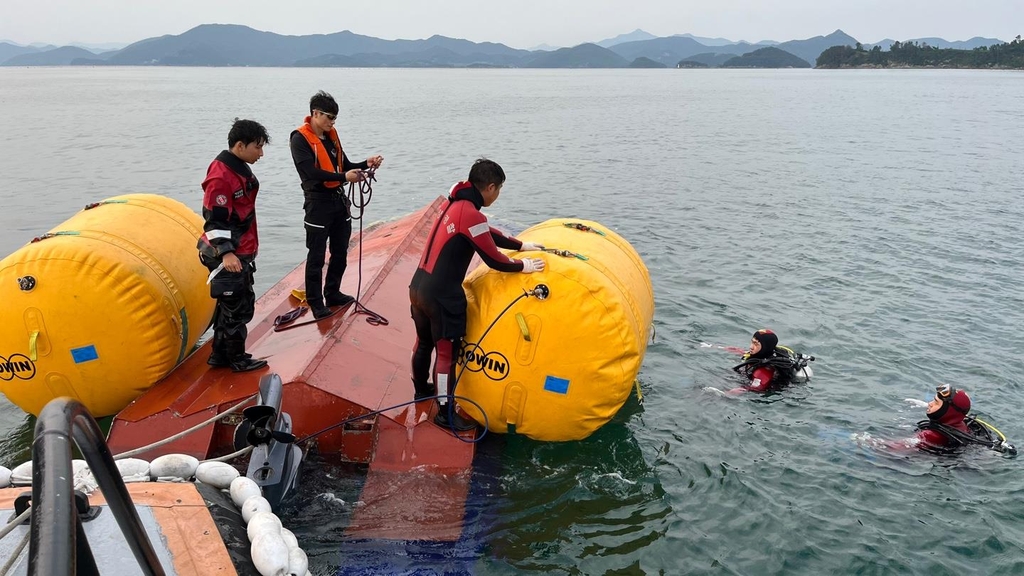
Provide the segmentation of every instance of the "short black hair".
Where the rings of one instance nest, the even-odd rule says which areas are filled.
[[[506,178],[505,174],[500,165],[493,161],[485,158],[480,158],[474,162],[469,173],[468,179],[476,188],[481,190],[491,184],[502,185]]]
[[[240,142],[244,145],[248,145],[252,143],[265,144],[270,143],[270,137],[265,127],[256,121],[236,118],[229,132],[228,139],[228,149],[233,148],[236,143]]]
[[[310,112],[311,114],[316,110],[331,114],[337,114],[339,110],[339,106],[333,97],[328,93],[320,89],[310,100]]]

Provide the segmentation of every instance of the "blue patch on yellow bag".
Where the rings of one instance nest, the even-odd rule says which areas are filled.
[[[98,354],[94,345],[88,345],[88,346],[72,349],[70,351],[72,355],[73,359],[76,364],[90,361],[98,359]]]
[[[555,393],[566,394],[569,386],[570,381],[569,380],[548,375],[545,380],[544,389]]]

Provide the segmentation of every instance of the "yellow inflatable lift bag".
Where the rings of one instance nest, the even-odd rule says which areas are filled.
[[[615,416],[634,388],[652,328],[654,301],[649,272],[636,251],[624,238],[592,221],[553,219],[528,229],[517,238],[546,246],[547,252],[511,253],[514,258],[534,257],[545,260],[546,268],[541,273],[517,274],[495,272],[483,264],[467,276],[464,285],[468,299],[466,343],[459,360],[456,394],[473,400],[486,412],[488,429],[504,434],[514,427],[515,433],[546,442],[584,439]],[[533,296],[520,299],[502,314],[509,303],[541,284],[547,286],[549,294],[544,300]],[[468,415],[480,423],[486,422],[480,409],[469,402],[459,402]],[[498,317],[481,342],[480,338]]]
[[[4,316],[0,328],[0,392],[25,411],[37,415],[49,400],[65,395],[78,399],[97,417],[116,413],[154,384],[186,356],[209,325],[215,305],[206,283],[207,271],[197,258],[196,241],[203,232],[203,219],[180,202],[159,195],[131,194],[112,198],[90,205],[62,224],[0,261],[0,307]]]

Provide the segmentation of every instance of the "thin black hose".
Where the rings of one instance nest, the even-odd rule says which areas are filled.
[[[353,314],[362,314],[367,315],[366,322],[374,326],[388,326],[390,321],[378,313],[369,309],[360,301],[362,280],[363,226],[365,210],[372,199],[372,182],[376,181],[375,176],[375,167],[363,171],[363,178],[357,183],[353,182],[349,183],[348,193],[351,206],[350,213],[351,219],[359,221],[359,239],[357,277],[357,286]],[[353,209],[358,211],[358,216],[354,213]]]

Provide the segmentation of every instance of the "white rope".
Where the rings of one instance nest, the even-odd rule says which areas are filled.
[[[21,514],[14,519],[2,529],[0,529],[0,539],[5,537],[31,515],[31,508],[28,508]]]
[[[254,394],[246,398],[234,406],[223,413],[219,413],[208,419],[188,429],[163,440],[113,456],[114,460],[124,459],[153,449],[167,444],[186,436],[240,409],[258,394]]]
[[[247,446],[247,447],[233,453],[223,456],[209,459],[201,461],[200,463],[207,462],[225,462],[243,455],[248,453],[253,450],[253,446]]]
[[[0,570],[0,576],[6,576],[9,572],[16,564],[20,556],[29,542],[30,538],[31,532],[27,531],[7,562],[5,564]]]

